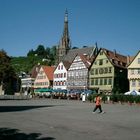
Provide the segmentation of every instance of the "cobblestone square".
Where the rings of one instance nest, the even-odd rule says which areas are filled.
[[[28,139],[33,140],[75,140],[140,140],[140,105],[133,105],[131,106],[127,104],[122,105],[118,104],[102,104],[102,108],[107,113],[103,114],[93,114],[92,111],[94,107],[94,103],[85,102],[74,100],[45,99],[40,99],[36,100],[0,100],[0,139],[7,139],[9,138],[19,140],[24,140]]]

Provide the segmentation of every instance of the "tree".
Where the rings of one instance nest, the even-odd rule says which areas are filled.
[[[79,48],[75,46],[71,49],[77,49]]]
[[[2,85],[2,88],[5,90],[6,94],[13,94],[16,89],[14,88],[15,84],[15,80],[16,82],[18,78],[17,77],[13,68],[10,63],[10,59],[11,60],[9,56],[7,56],[6,52],[3,50],[1,50],[0,53],[0,85]]]
[[[35,55],[35,51],[32,49],[28,51],[30,52],[27,53],[27,56],[34,56]]]
[[[37,51],[35,51],[38,56],[42,56],[45,57],[46,53],[45,49],[43,45],[39,45],[36,50]]]

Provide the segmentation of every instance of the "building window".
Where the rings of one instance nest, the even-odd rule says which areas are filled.
[[[94,85],[94,79],[91,79],[91,85]]]
[[[138,75],[140,75],[140,69],[138,69]]]
[[[103,85],[103,79],[100,79],[100,85]]]
[[[108,68],[104,68],[104,73],[108,73]]]
[[[66,81],[64,81],[64,87],[66,85]]]
[[[109,67],[109,73],[112,73],[112,67]]]
[[[58,70],[60,70],[60,64],[58,67]]]
[[[107,85],[107,79],[105,77],[104,81],[104,85]]]
[[[110,77],[108,83],[110,85],[112,85],[112,79]]]
[[[106,60],[106,63],[108,63],[108,60]]]
[[[66,73],[64,73],[64,77],[66,77]]]
[[[135,87],[136,85],[136,81],[134,80],[132,80],[132,87]]]
[[[140,58],[138,58],[138,64],[140,64]]]
[[[134,72],[134,69],[131,69],[131,73],[133,76]]]
[[[138,85],[140,88],[140,80],[138,80]]]
[[[98,69],[95,69],[95,74],[98,74]]]
[[[103,65],[103,60],[101,60],[103,59],[99,60],[99,65]]]
[[[63,65],[61,65],[61,71],[63,69]]]
[[[95,85],[98,85],[98,79],[95,79]]]
[[[104,73],[104,69],[102,68],[100,69],[99,70],[99,74],[103,74]]]
[[[94,75],[94,69],[91,69],[91,75]]]

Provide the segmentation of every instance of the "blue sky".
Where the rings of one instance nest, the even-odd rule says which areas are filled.
[[[115,50],[119,53],[130,56],[135,55],[140,49],[140,0],[0,0],[0,48],[5,50],[9,56],[26,56],[27,52],[32,49],[36,49],[38,45],[42,44],[46,47],[51,47],[54,45],[58,45],[62,35],[64,23],[64,14],[67,7],[68,10],[69,29],[72,46],[81,47],[86,45],[89,46],[93,46],[97,42],[99,47],[102,47],[111,50]]]

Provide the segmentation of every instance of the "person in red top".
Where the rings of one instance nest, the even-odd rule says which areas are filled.
[[[102,111],[101,102],[101,98],[99,94],[96,96],[96,102],[95,100],[96,105],[93,111],[94,114],[96,110],[99,109],[100,112],[98,113],[105,113]]]

